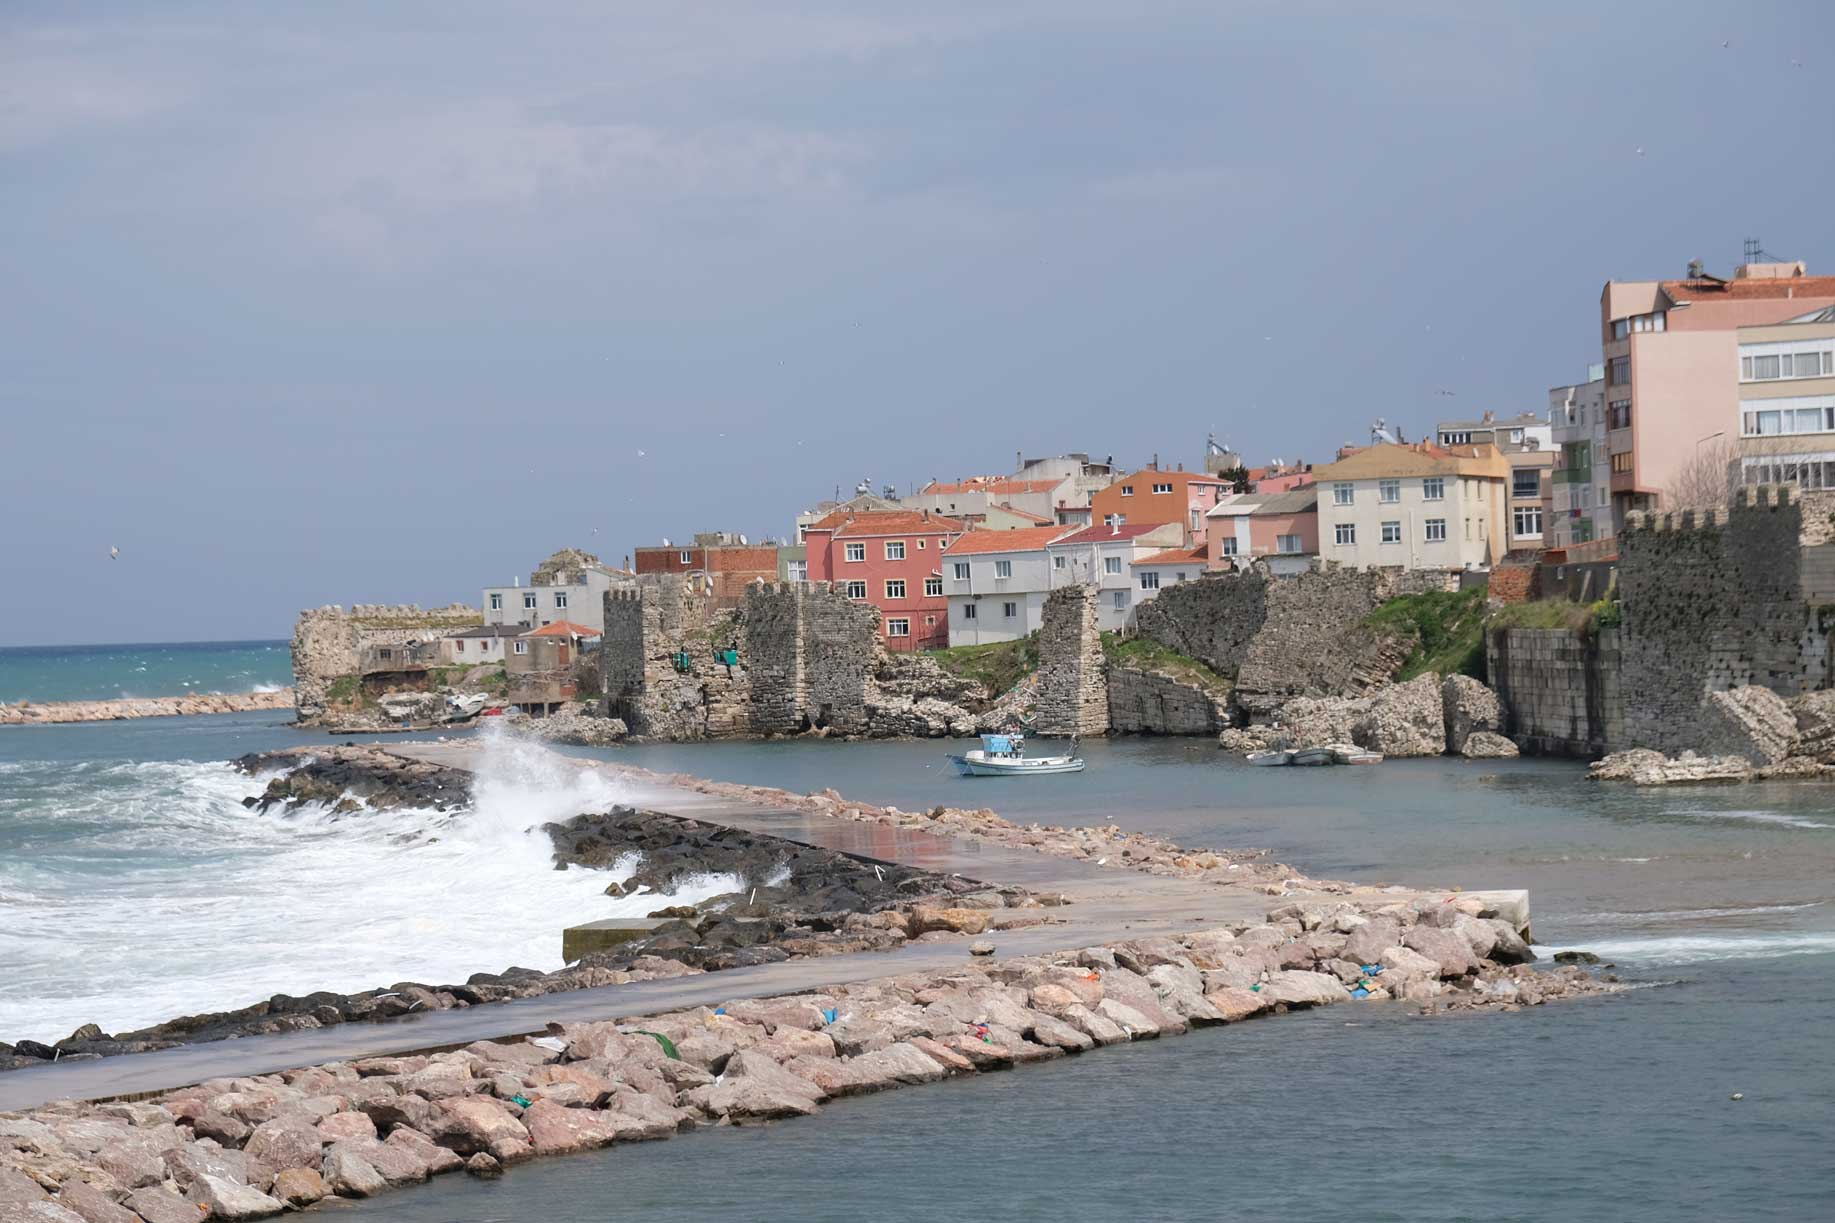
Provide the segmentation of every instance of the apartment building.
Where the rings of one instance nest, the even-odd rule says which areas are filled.
[[[1604,369],[1603,364],[1593,364],[1586,382],[1554,387],[1549,390],[1549,408],[1553,439],[1558,458],[1550,476],[1551,511],[1544,534],[1550,548],[1570,548],[1589,542],[1610,540],[1616,536],[1618,527],[1611,508]]]
[[[1179,522],[1095,525],[1058,538],[1046,546],[1051,566],[1051,588],[1074,584],[1095,585],[1099,590],[1098,625],[1102,631],[1118,631],[1127,625],[1135,603],[1140,580],[1133,570],[1135,563],[1155,554],[1186,544],[1185,529]]]
[[[1547,521],[1552,515],[1552,474],[1560,454],[1554,443],[1552,417],[1531,412],[1501,419],[1487,410],[1478,421],[1447,421],[1436,424],[1436,439],[1441,446],[1494,445],[1510,462],[1507,514],[1512,549],[1539,549],[1545,546]]]
[[[1024,637],[1040,627],[1044,603],[1052,587],[1051,564],[1046,545],[1078,529],[1059,525],[1034,526],[1012,529],[971,531],[955,539],[942,553],[943,587],[948,599],[948,643],[953,646],[1009,641]]]
[[[635,580],[632,573],[599,563],[587,553],[557,553],[532,572],[528,586],[516,581],[509,587],[496,586],[483,588],[481,599],[484,625],[538,628],[563,620],[585,624],[595,632],[603,631],[603,596],[608,589],[628,586]],[[571,563],[556,564],[564,556],[571,557]]]
[[[1794,470],[1799,479],[1824,480],[1832,474],[1824,456],[1835,452],[1835,382],[1830,381],[1828,326],[1835,303],[1835,276],[1809,276],[1804,262],[1745,262],[1727,280],[1704,273],[1697,261],[1682,280],[1606,282],[1600,299],[1600,330],[1605,371],[1609,495],[1615,524],[1631,509],[1664,508],[1665,498],[1705,455],[1728,453],[1738,475],[1755,479]]]
[[[961,521],[922,510],[899,509],[890,511],[836,512],[807,527],[805,534],[809,580],[833,582],[852,599],[874,605],[880,612],[882,638],[889,650],[929,649],[947,644],[949,603],[943,588],[942,559],[945,549],[967,530]]]
[[[707,577],[709,591],[717,601],[733,604],[743,598],[746,587],[756,581],[776,581],[780,572],[778,545],[773,542],[751,543],[745,535],[729,532],[697,533],[689,545],[676,545],[666,541],[660,546],[639,547],[634,550],[635,571],[638,575],[701,574]]]
[[[1336,462],[1317,466],[1320,554],[1325,560],[1359,568],[1388,567],[1447,569],[1486,569],[1510,550],[1509,526],[1531,527],[1531,523],[1512,524],[1506,510],[1511,473],[1509,460],[1492,445],[1441,446],[1430,443],[1397,444],[1385,442],[1350,451]],[[1533,524],[1537,541],[1541,535],[1539,521]]]
[[[1229,483],[1206,473],[1161,469],[1156,461],[1147,468],[1118,478],[1114,483],[1094,494],[1091,500],[1093,525],[1178,525],[1187,533],[1180,543],[1197,543],[1205,541],[1207,529],[1205,514],[1233,491]]]
[[[1229,497],[1206,514],[1209,524],[1206,546],[1210,569],[1239,567],[1254,559],[1265,561],[1272,572],[1282,576],[1307,571],[1319,552],[1318,488],[1312,484],[1273,494],[1250,493]]]

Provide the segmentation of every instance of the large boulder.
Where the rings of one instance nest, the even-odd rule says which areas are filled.
[[[1494,732],[1479,730],[1468,735],[1461,744],[1460,754],[1470,759],[1489,759],[1514,758],[1520,755],[1519,747],[1512,740]]]
[[[687,1093],[685,1102],[711,1115],[734,1120],[763,1119],[812,1114],[827,1094],[822,1088],[784,1069],[765,1054],[747,1050],[734,1054],[727,1063],[720,1078],[712,1084],[694,1089]]]
[[[1674,759],[1652,749],[1635,748],[1609,754],[1589,766],[1588,777],[1593,780],[1630,782],[1635,785],[1687,784],[1723,781],[1744,781],[1752,778],[1754,770],[1750,762],[1741,756],[1700,756],[1689,750]]]
[[[1430,672],[1409,681],[1378,690],[1371,698],[1368,710],[1353,728],[1352,740],[1359,745],[1389,757],[1438,756],[1446,751],[1445,715],[1440,676]]]
[[[1793,754],[1798,738],[1797,718],[1782,698],[1767,688],[1748,686],[1710,693],[1703,700],[1697,721],[1697,728],[1702,748],[1707,754],[1737,756],[1755,765],[1776,764]]]
[[[1809,757],[1825,764],[1835,764],[1835,689],[1802,694],[1788,702],[1796,723],[1798,734],[1797,754]]]
[[[1475,678],[1461,674],[1450,674],[1442,682],[1442,693],[1446,751],[1453,754],[1466,754],[1466,741],[1475,732],[1501,733],[1504,729],[1501,703],[1495,692]]]

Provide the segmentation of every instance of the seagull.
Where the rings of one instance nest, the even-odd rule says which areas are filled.
[[[1800,69],[1803,67],[1802,61],[1793,57],[1790,62],[1793,67]]]
[[[1436,390],[1436,395],[1444,397],[1455,397],[1457,393],[1449,389],[1441,388]]]
[[[1724,48],[1731,48],[1732,44],[1730,40],[1722,40],[1720,45]]]
[[[646,451],[642,449],[638,449],[636,453],[637,453],[637,457],[642,458],[646,457]]]
[[[1635,151],[1636,155],[1640,157],[1645,156],[1645,150],[1643,146],[1638,146]]]
[[[118,559],[120,552],[118,546],[110,546],[109,555],[111,560]]]

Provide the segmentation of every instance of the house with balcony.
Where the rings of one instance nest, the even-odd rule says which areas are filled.
[[[1443,421],[1436,426],[1436,437],[1441,446],[1492,445],[1511,462],[1505,525],[1509,534],[1509,550],[1540,550],[1546,546],[1546,529],[1552,503],[1552,475],[1560,456],[1554,441],[1552,416],[1524,413],[1501,419],[1487,410],[1478,421]]]
[[[1185,528],[1180,522],[1095,525],[1058,538],[1045,546],[1050,563],[1050,588],[1078,584],[1093,585],[1099,590],[1098,624],[1101,631],[1118,631],[1129,623],[1141,579],[1132,570],[1137,561],[1187,544]]]
[[[1185,536],[1178,542],[1203,543],[1207,530],[1206,514],[1233,491],[1230,483],[1207,473],[1160,469],[1157,459],[1148,468],[1120,477],[1112,484],[1093,495],[1091,502],[1093,525],[1179,525]]]
[[[967,532],[954,540],[943,552],[943,583],[948,602],[948,641],[951,646],[982,644],[1020,639],[1041,627],[1044,602],[1052,589],[1050,557],[1046,549],[1051,542],[1074,532],[1078,528],[1056,525]]]
[[[804,532],[809,580],[833,582],[848,598],[874,606],[880,613],[881,637],[888,649],[905,651],[940,647],[948,643],[949,601],[944,591],[943,552],[968,529],[962,521],[922,510],[898,509],[886,511],[838,511],[809,525]]]
[[[1431,443],[1380,443],[1350,450],[1336,462],[1316,467],[1320,556],[1328,561],[1358,568],[1399,567],[1409,569],[1488,570],[1511,549],[1505,525],[1511,463],[1493,444],[1442,446]]]

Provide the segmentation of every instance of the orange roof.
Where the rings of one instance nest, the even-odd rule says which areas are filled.
[[[1059,486],[1063,480],[1026,480],[1002,477],[972,477],[961,481],[949,482],[933,481],[920,492],[924,494],[950,494],[976,492],[1004,495],[1050,492]]]
[[[1757,300],[1801,298],[1811,299],[1835,297],[1835,276],[1800,276],[1796,277],[1739,279],[1723,281],[1705,279],[1659,282],[1659,288],[1673,301]]]
[[[1061,536],[1071,532],[1077,528],[1057,525],[1006,530],[978,530],[962,535],[945,550],[945,555],[953,557],[970,554],[991,553],[1041,549]]]
[[[1133,562],[1135,568],[1144,565],[1208,563],[1208,551],[1206,545],[1197,545],[1192,547],[1166,550]]]
[[[963,522],[940,515],[902,509],[893,511],[835,512],[820,520],[808,529],[832,531],[835,537],[961,532],[967,528]]]
[[[601,636],[600,631],[578,623],[564,620],[550,623],[523,636],[558,637],[565,636],[596,637]]]
[[[1018,509],[1007,503],[1000,503],[993,507],[1020,518],[1029,520],[1040,525],[1053,525],[1053,520],[1049,517],[1033,514],[1027,511]]]

